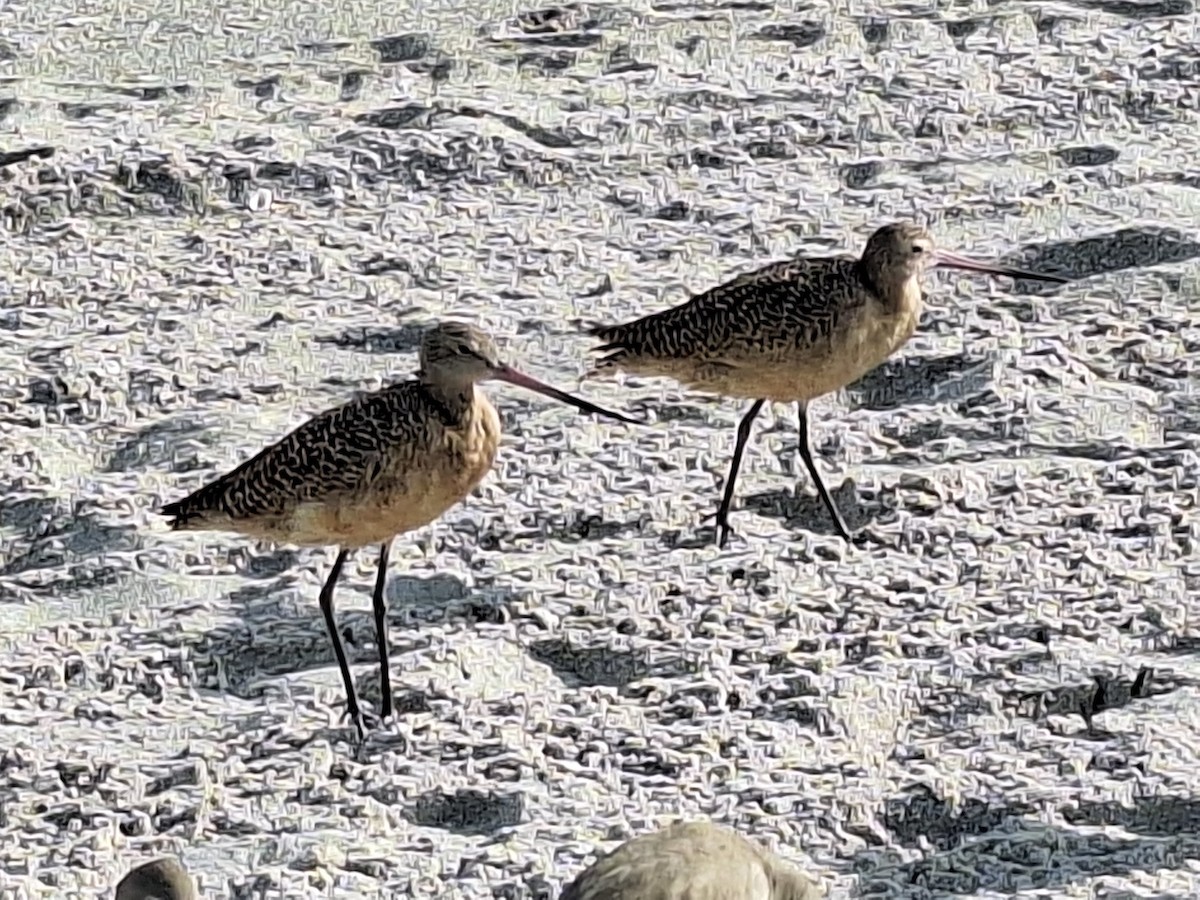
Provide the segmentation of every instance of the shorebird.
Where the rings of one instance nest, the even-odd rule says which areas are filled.
[[[682,822],[629,840],[579,874],[564,890],[558,900],[818,900],[824,893],[811,879],[763,848],[731,831],[708,822]]]
[[[232,532],[266,541],[312,547],[337,545],[340,549],[318,599],[346,690],[348,710],[362,742],[366,731],[347,660],[334,620],[333,590],[346,558],[353,550],[378,544],[380,552],[373,602],[382,684],[381,718],[386,719],[392,710],[384,588],[390,548],[394,537],[431,523],[474,490],[492,468],[501,436],[500,417],[475,383],[492,378],[529,389],[594,414],[637,425],[638,420],[601,408],[528,376],[501,362],[493,340],[474,326],[444,321],[425,334],[419,353],[420,371],[413,377],[317,415],[245,463],[180,500],[160,507],[174,531],[214,530]]]
[[[799,453],[839,535],[849,542],[851,534],[818,473],[811,455],[808,408],[812,400],[852,383],[885,361],[914,334],[922,307],[921,276],[927,268],[944,267],[1066,284],[1068,279],[980,261],[936,248],[929,232],[916,224],[896,223],[881,227],[870,237],[861,257],[792,258],[744,273],[677,306],[622,324],[598,326],[589,331],[604,342],[592,351],[605,354],[585,378],[616,367],[637,375],[668,377],[698,391],[754,401],[739,424],[732,462],[715,518],[718,544],[723,547],[730,533],[728,518],[738,472],[753,421],[767,401],[799,404]]]
[[[116,886],[114,900],[197,900],[197,895],[191,878],[179,862],[172,858],[161,858],[136,867],[126,874]]]

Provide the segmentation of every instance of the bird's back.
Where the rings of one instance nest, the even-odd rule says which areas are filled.
[[[797,258],[765,265],[697,295],[685,303],[624,324],[598,327],[592,332],[606,343],[597,350],[609,352],[599,365],[619,364],[627,368],[643,361],[674,359],[739,359],[769,353],[784,353],[806,347],[837,327],[840,317],[864,300],[855,271],[856,261],[851,257]]]
[[[480,394],[463,410],[446,407],[419,380],[409,380],[357,398],[314,417],[248,461],[181,500],[165,505],[160,512],[171,517],[173,530],[228,530],[266,539],[305,545],[362,546],[428,523],[472,490],[491,468],[499,438],[499,421],[493,408]]]
[[[559,900],[816,900],[820,895],[811,881],[732,831],[704,822],[677,823],[663,829],[631,839],[581,873],[562,893]]]
[[[796,258],[767,265],[702,293],[683,304],[624,324],[596,328],[592,332],[604,342],[596,351],[606,354],[597,362],[596,370],[618,367],[635,374],[672,377],[691,387],[727,395],[792,400],[797,392],[817,396],[830,390],[824,381],[841,374],[828,370],[825,357],[833,357],[841,342],[855,330],[872,297],[859,275],[857,260],[850,257]],[[783,368],[791,379],[776,392],[789,396],[772,397],[769,380]],[[800,366],[813,373],[812,384],[794,384]]]

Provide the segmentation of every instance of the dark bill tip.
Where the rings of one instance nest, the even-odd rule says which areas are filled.
[[[933,264],[938,267],[953,268],[1015,278],[1063,284],[1069,283],[1071,279],[1055,275],[1046,274],[974,259],[944,250],[936,250]]]

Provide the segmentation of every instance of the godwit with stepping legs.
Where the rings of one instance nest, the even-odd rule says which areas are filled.
[[[682,822],[629,840],[579,874],[564,890],[558,900],[818,900],[824,893],[812,880],[773,854],[732,831],[707,822]]]
[[[334,620],[332,592],[348,554],[356,549],[376,544],[381,547],[373,603],[382,685],[382,719],[392,714],[384,588],[390,547],[394,537],[427,525],[468,495],[491,470],[501,435],[499,416],[475,383],[489,379],[506,381],[598,415],[637,425],[637,420],[604,409],[545,384],[502,363],[492,339],[473,326],[446,321],[429,330],[420,348],[420,371],[413,378],[358,398],[318,415],[248,461],[181,500],[163,506],[159,513],[171,517],[171,529],[229,531],[267,541],[313,547],[336,545],[340,549],[318,600],[345,686],[349,713],[364,740],[365,728],[345,654]]]
[[[593,351],[605,354],[585,378],[614,367],[639,375],[671,377],[690,388],[723,396],[754,400],[738,426],[735,448],[721,503],[715,515],[718,544],[723,547],[730,533],[728,518],[738,471],[754,419],[767,401],[799,404],[799,452],[839,535],[849,542],[851,535],[814,465],[810,449],[808,407],[812,400],[852,383],[882,363],[913,336],[922,307],[921,276],[928,267],[945,267],[1061,283],[1068,279],[975,260],[935,248],[931,234],[916,224],[897,223],[884,226],[871,235],[861,257],[792,258],[743,274],[680,305],[624,324],[595,327],[590,332],[604,342]]]
[[[179,862],[172,858],[162,858],[138,866],[125,875],[115,888],[114,900],[197,900],[197,895],[191,878]]]

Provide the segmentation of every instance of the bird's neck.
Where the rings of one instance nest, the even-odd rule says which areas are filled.
[[[431,401],[445,413],[449,421],[461,421],[468,414],[474,403],[476,396],[474,383],[470,381],[463,382],[448,380],[440,380],[436,382],[423,381],[423,386]]]
[[[903,280],[893,280],[881,281],[872,277],[869,267],[860,264],[858,273],[861,280],[880,305],[885,315],[911,315],[919,312],[922,302],[922,292],[919,278],[914,276]]]

